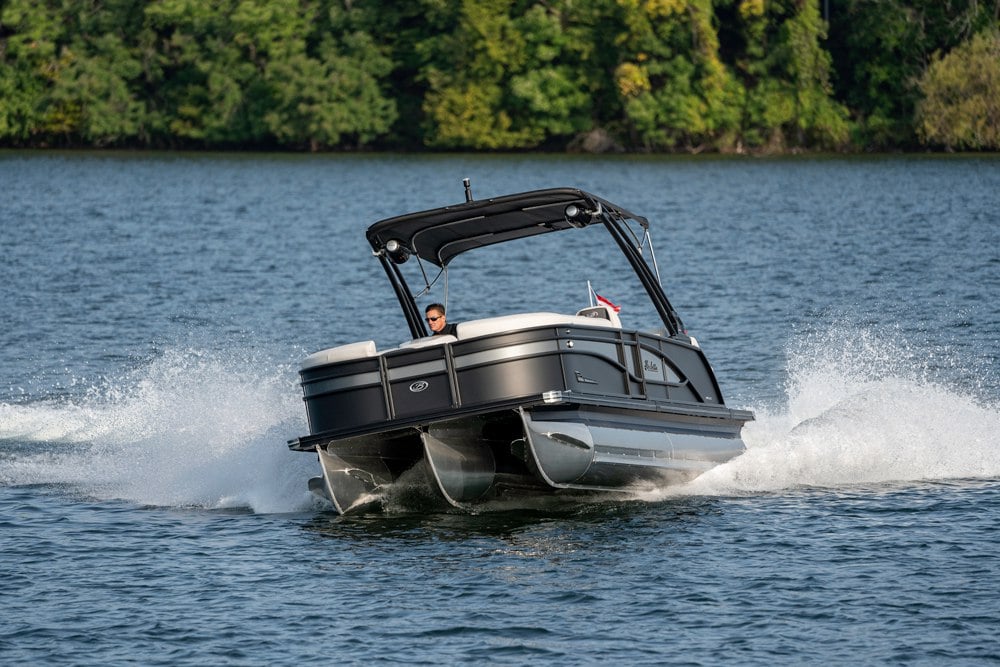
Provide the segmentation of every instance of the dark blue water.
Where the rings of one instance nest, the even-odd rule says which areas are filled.
[[[1000,367],[1000,160],[994,157],[749,160],[716,159],[406,156],[289,157],[273,156],[0,153],[0,636],[0,664],[469,664],[980,664],[1000,661]],[[670,298],[713,362],[729,403],[758,412],[745,434],[747,453],[683,488],[569,506],[540,502],[463,512],[427,507],[403,487],[380,514],[340,518],[310,498],[304,484],[317,470],[313,457],[286,451],[285,440],[307,432],[295,367],[308,351],[373,337],[383,348],[407,338],[397,307],[362,236],[367,224],[389,215],[462,201],[462,177],[471,177],[477,198],[563,184],[583,187],[650,218]],[[484,267],[523,276],[526,293],[539,290],[528,255],[523,266]]]

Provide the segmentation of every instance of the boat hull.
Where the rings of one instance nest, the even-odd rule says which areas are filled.
[[[513,494],[621,491],[683,483],[744,451],[740,430],[753,413],[726,407],[711,369],[699,347],[688,338],[668,338],[551,314],[531,314],[459,324],[458,335],[376,353],[373,343],[357,343],[317,353],[304,364],[301,375],[311,434],[290,443],[292,450],[318,452],[324,479],[312,486],[329,498],[340,513],[370,506],[406,472],[421,464],[426,479],[451,505],[464,506]]]
[[[377,507],[389,488],[413,467],[424,466],[425,478],[433,491],[454,507],[469,507],[479,503],[532,494],[538,495],[607,492],[635,492],[684,483],[740,454],[745,448],[738,434],[742,421],[698,415],[664,415],[580,405],[565,404],[525,407],[443,421],[397,431],[329,441],[315,444],[323,474],[322,483],[313,487],[332,502],[337,512],[346,513]]]
[[[531,455],[537,471],[547,484],[555,488],[595,490],[609,490],[678,484],[688,482],[704,472],[741,454],[746,449],[739,435],[739,424],[694,417],[684,420],[677,414],[666,420],[660,416],[618,412],[577,410],[533,415],[524,410],[523,417]]]

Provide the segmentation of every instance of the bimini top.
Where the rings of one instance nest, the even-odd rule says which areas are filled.
[[[396,261],[401,261],[412,254],[443,268],[456,256],[469,250],[524,237],[602,222],[605,214],[636,221],[648,228],[648,221],[592,194],[573,188],[554,188],[480,200],[471,200],[464,203],[385,219],[370,226],[365,236],[377,254],[386,253]],[[466,182],[467,199],[471,196]]]

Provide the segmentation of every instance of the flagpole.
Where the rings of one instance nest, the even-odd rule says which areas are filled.
[[[591,285],[591,281],[587,280],[588,295],[590,307],[594,307],[595,305],[594,296],[594,292]]]

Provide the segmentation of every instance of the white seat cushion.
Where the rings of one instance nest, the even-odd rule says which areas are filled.
[[[368,340],[335,347],[316,352],[306,357],[301,363],[300,369],[305,369],[330,363],[377,356],[376,345],[373,340]]]

